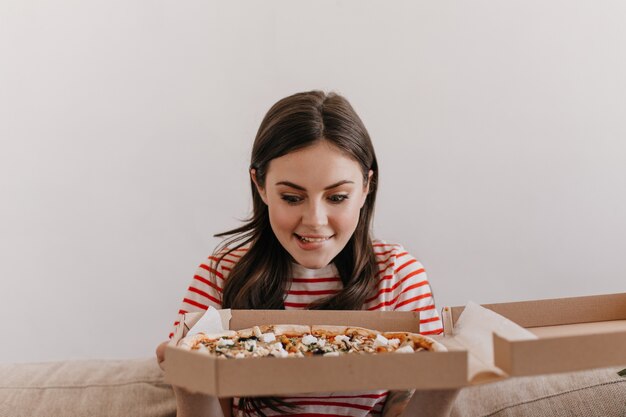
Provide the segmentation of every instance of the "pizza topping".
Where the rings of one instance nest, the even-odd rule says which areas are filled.
[[[271,350],[284,350],[281,342],[277,342],[267,347]]]
[[[400,340],[396,338],[393,338],[388,340],[388,345],[393,348],[398,348],[400,344]]]
[[[285,357],[289,356],[289,354],[286,350],[285,351],[281,342],[278,342],[274,344],[269,346],[270,352],[271,355],[277,357]]]
[[[256,350],[257,344],[257,340],[255,339],[248,339],[243,342],[244,349],[249,352],[253,352]]]
[[[217,346],[220,347],[233,346],[235,342],[231,339],[222,338],[217,341]]]
[[[362,341],[357,338],[351,338],[350,341],[350,345],[355,348],[358,349],[359,347],[362,343]]]
[[[413,348],[409,345],[405,345],[395,350],[396,353],[412,353],[414,352]]]
[[[310,327],[298,325],[280,325],[278,326],[257,326],[253,328],[212,335],[200,334],[181,341],[180,346],[189,349],[223,358],[265,357],[270,356],[276,357],[335,356],[350,353],[383,353],[388,352],[409,353],[423,351],[444,349],[433,340],[421,335],[403,332],[392,332],[382,333],[361,328],[350,328],[335,326],[316,326],[312,333]]]
[[[259,347],[253,354],[252,356],[261,356],[259,357],[267,356],[271,353],[270,350],[264,347]]]
[[[272,342],[276,340],[276,337],[274,333],[263,333],[265,334],[261,334],[260,338],[263,342],[268,343]]]
[[[203,353],[210,354],[210,350],[203,344],[199,344],[199,345],[195,347],[199,352]]]
[[[314,344],[318,342],[318,339],[314,336],[307,334],[302,339],[302,343],[306,345],[309,345]]]
[[[373,344],[373,348],[384,347],[386,347],[388,344],[388,339],[383,336],[379,334],[377,334]]]
[[[334,343],[338,349],[339,349],[344,352],[347,352],[351,350],[350,338],[344,335],[338,335],[334,337]]]

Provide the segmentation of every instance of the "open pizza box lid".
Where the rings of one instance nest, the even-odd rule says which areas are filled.
[[[190,390],[220,397],[277,395],[375,390],[438,389],[459,387],[467,384],[467,352],[453,347],[449,352],[419,352],[404,354],[343,355],[338,357],[273,358],[269,357],[234,359],[230,360],[217,358],[175,347],[176,343],[200,317],[202,313],[186,314],[179,324],[172,340],[165,353],[165,377],[167,382]],[[266,324],[315,324],[357,326],[384,331],[419,332],[419,314],[414,312],[325,311],[309,310],[219,310],[224,328],[235,330]]]
[[[538,337],[533,340],[515,340],[493,332],[493,364],[509,376],[523,376],[576,371],[595,368],[614,366],[626,366],[626,293],[530,301],[482,305],[527,329]],[[447,336],[453,334],[455,325],[465,307],[447,307],[443,311],[444,329]],[[482,382],[486,382],[491,378],[486,378]],[[497,378],[492,374],[492,380]]]

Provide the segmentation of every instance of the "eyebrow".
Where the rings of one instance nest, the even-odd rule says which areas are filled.
[[[308,191],[303,187],[301,186],[288,181],[281,181],[274,184],[277,185],[283,185],[287,186],[303,191]],[[324,188],[324,190],[329,190],[345,184],[354,184],[354,182],[352,181],[347,180],[343,180],[336,183],[330,185]]]

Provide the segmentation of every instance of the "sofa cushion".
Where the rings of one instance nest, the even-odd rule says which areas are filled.
[[[626,377],[621,377],[616,373],[624,367],[599,369],[581,372],[531,377],[512,378],[500,382],[464,388],[458,395],[450,417],[626,417]]]
[[[155,360],[151,358],[136,360],[101,360],[56,362],[32,364],[0,364],[0,417],[105,416],[174,417],[176,408],[175,400],[171,387],[163,382],[163,375]],[[465,388],[461,390],[453,406],[451,417],[562,417],[626,416],[626,378],[616,375],[621,368],[610,368],[575,373],[510,379],[495,383]]]
[[[103,360],[69,361],[27,364],[0,364],[0,417],[40,416],[44,417],[104,416],[123,416],[162,417],[175,415],[176,403],[171,387],[163,382],[163,375],[154,358],[133,360]]]

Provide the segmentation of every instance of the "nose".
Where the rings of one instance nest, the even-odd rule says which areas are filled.
[[[305,205],[305,207],[302,218],[302,224],[313,229],[317,229],[327,225],[327,216],[326,209],[323,203],[316,201],[310,200],[308,204]]]

